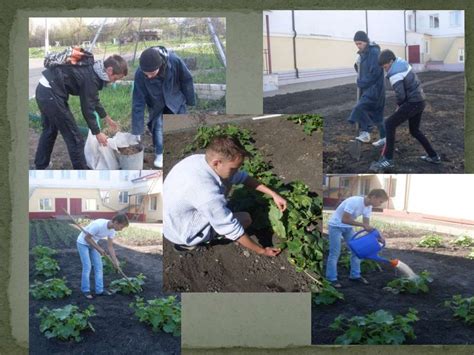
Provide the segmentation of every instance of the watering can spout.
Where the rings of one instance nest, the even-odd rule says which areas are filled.
[[[392,262],[393,261],[385,258],[383,258],[377,255],[370,255],[366,257],[366,259],[370,259],[378,262],[382,262],[390,264],[393,266]]]

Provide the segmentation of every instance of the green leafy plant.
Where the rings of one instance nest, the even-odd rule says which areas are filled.
[[[57,261],[56,260],[46,256],[43,256],[35,261],[35,265],[36,273],[39,275],[41,275],[49,278],[54,276],[55,275],[59,272],[60,268]]]
[[[141,273],[136,277],[129,277],[128,280],[125,278],[118,279],[111,282],[109,287],[111,291],[126,294],[134,294],[143,291],[142,287],[145,283],[146,277]]]
[[[336,338],[335,343],[344,345],[351,344],[392,344],[394,345],[403,344],[407,338],[416,339],[412,325],[414,322],[419,320],[416,309],[410,308],[408,312],[405,316],[401,315],[397,315],[393,316],[391,313],[384,310],[378,310],[365,316],[355,316],[350,319],[340,314],[330,326],[330,329],[337,331],[343,331],[344,333]]]
[[[385,288],[384,286],[384,290],[391,292],[395,294],[402,293],[408,293],[412,294],[425,293],[429,292],[429,288],[428,284],[434,280],[430,276],[429,272],[423,271],[416,278],[412,279],[406,278],[404,277],[395,279],[389,282]]]
[[[443,247],[443,239],[441,236],[435,235],[431,234],[433,235],[427,235],[423,237],[422,238],[418,244],[418,246],[428,248],[434,248]]]
[[[318,306],[325,305],[329,305],[334,303],[339,300],[344,300],[344,295],[331,285],[330,281],[324,280],[322,282],[322,287],[318,290],[312,294],[312,300],[314,304]]]
[[[451,241],[451,243],[457,246],[464,247],[469,247],[474,246],[474,238],[473,238],[469,236],[459,236],[459,237]]]
[[[117,271],[112,263],[108,257],[106,257],[102,256],[103,268],[103,273],[106,274],[111,274]],[[126,263],[125,261],[121,261],[120,263],[119,261],[120,268],[122,269],[125,267]]]
[[[445,301],[445,306],[450,308],[453,312],[454,317],[459,318],[464,322],[470,325],[474,325],[474,297],[464,298],[460,295],[454,295],[451,300]]]
[[[170,296],[166,298],[157,298],[146,301],[142,298],[136,296],[136,300],[128,305],[135,311],[135,315],[140,321],[152,326],[153,331],[157,332],[161,330],[167,333],[171,333],[175,336],[179,336],[181,332],[181,311],[180,304],[176,300],[176,296]]]
[[[96,314],[93,305],[88,306],[84,311],[80,311],[78,306],[69,304],[64,307],[50,310],[46,307],[41,308],[36,315],[40,320],[40,330],[48,339],[53,338],[66,341],[67,340],[73,339],[78,343],[81,339],[80,332],[88,328],[95,331],[88,319]]]
[[[57,253],[57,251],[51,248],[44,246],[38,245],[32,249],[32,252],[36,259],[37,258],[41,258],[45,256],[50,257],[51,257]]]
[[[469,259],[474,259],[474,248],[472,248],[470,254],[466,257]]]
[[[35,280],[34,284],[30,286],[29,290],[31,295],[34,299],[56,299],[63,298],[67,296],[71,295],[72,291],[67,287],[65,279],[57,278],[46,279],[43,283],[42,281]]]
[[[382,271],[380,264],[373,260],[362,259],[360,266],[361,268],[361,272],[364,273],[375,271]],[[338,264],[347,269],[350,269],[350,253],[348,253],[346,248],[346,252],[341,253],[341,255],[339,259]]]
[[[308,135],[312,135],[313,132],[318,130],[322,128],[323,126],[323,119],[320,115],[316,114],[303,114],[299,115],[294,115],[290,116],[287,118],[289,121],[293,121],[295,123],[303,126],[304,133]]]

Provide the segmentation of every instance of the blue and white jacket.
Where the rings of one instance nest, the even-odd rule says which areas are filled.
[[[401,105],[407,102],[413,103],[425,101],[425,95],[421,86],[421,83],[417,76],[413,71],[411,66],[404,60],[398,57],[396,59],[387,73],[387,78],[389,79],[390,83],[396,94],[397,105]]]

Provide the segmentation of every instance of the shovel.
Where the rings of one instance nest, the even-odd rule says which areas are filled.
[[[353,139],[349,141],[348,148],[349,153],[351,157],[357,161],[359,161],[361,156],[361,147],[362,143],[358,140],[357,139]],[[355,135],[356,137],[359,133],[359,124],[355,122]],[[357,102],[358,102],[360,95],[360,90],[361,89],[357,88]]]
[[[63,208],[63,210],[68,216],[73,223],[85,234],[89,234],[81,225],[77,223],[70,213]],[[121,269],[116,267],[116,269],[126,280],[132,288],[132,289],[136,289],[129,279]],[[107,254],[105,254],[105,255],[114,266],[115,268],[115,264],[113,262],[112,258]]]

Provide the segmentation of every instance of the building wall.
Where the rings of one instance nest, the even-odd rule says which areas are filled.
[[[417,10],[416,13],[416,28],[417,32],[429,34],[435,36],[446,36],[450,37],[459,36],[464,36],[464,11],[460,11],[460,22],[459,26],[452,26],[450,23],[450,10]],[[434,14],[439,14],[439,28],[430,28],[430,15]]]

